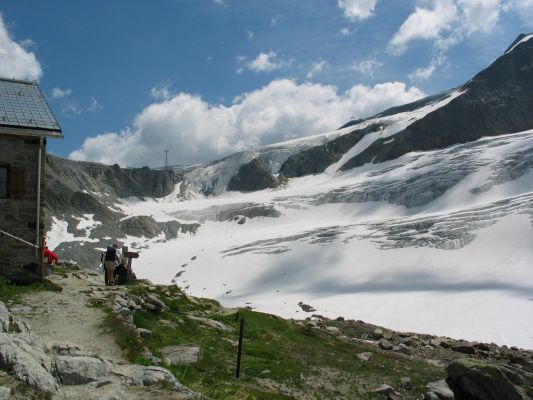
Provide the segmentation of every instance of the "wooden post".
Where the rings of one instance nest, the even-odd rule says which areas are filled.
[[[44,283],[45,270],[44,265],[44,254],[45,240],[43,237],[41,240],[41,245],[39,249],[40,267],[41,282]]]
[[[241,319],[240,328],[239,341],[238,348],[237,363],[236,374],[236,378],[239,379],[240,378],[241,360],[242,347],[243,343],[244,322],[244,318]]]
[[[132,259],[134,258],[138,258],[140,253],[136,252],[125,251],[122,255],[128,259],[127,268],[127,280],[128,282],[131,281],[132,277]]]

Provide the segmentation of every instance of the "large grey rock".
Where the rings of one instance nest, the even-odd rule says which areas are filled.
[[[55,360],[55,366],[57,374],[62,384],[69,385],[76,385],[85,384],[94,381],[108,373],[108,364],[104,361],[98,358],[83,356],[58,356]]]
[[[199,363],[201,359],[201,350],[200,346],[196,345],[180,345],[176,346],[169,346],[163,347],[160,351],[164,363],[171,366],[176,365],[190,364],[190,365]]]
[[[450,388],[449,387],[445,380],[438,380],[440,381],[432,382],[427,384],[426,387],[437,396],[439,400],[453,400],[455,399],[454,394]]]
[[[14,377],[19,380],[24,382],[30,386],[43,392],[52,393],[56,392],[58,388],[58,384],[52,375],[36,360],[29,354],[23,350],[5,333],[0,333],[0,369],[9,370]]]
[[[1,386],[0,387],[0,400],[9,400],[11,397],[11,389],[7,387]]]
[[[526,399],[516,387],[513,383],[518,384],[533,385],[533,378],[531,374],[528,374],[505,365],[489,363],[473,359],[462,359],[452,362],[447,368],[448,375],[447,382],[455,394],[458,399],[471,400],[524,400]]]
[[[139,365],[124,365],[122,366],[117,366],[113,369],[113,373],[119,375],[124,379],[126,384],[135,386],[146,387],[154,386],[159,384],[170,385],[175,392],[179,393],[184,398],[192,398],[198,395],[184,386],[178,381],[170,371],[164,368],[153,366],[147,367]]]
[[[8,310],[4,303],[0,301],[0,332],[7,333],[30,333],[30,330],[28,326],[25,322],[18,319],[13,316]]]

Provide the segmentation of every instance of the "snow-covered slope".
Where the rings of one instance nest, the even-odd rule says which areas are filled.
[[[158,221],[198,222],[202,224],[195,235],[186,235],[174,240],[150,245],[136,262],[137,275],[162,283],[175,282],[195,295],[215,298],[228,306],[251,306],[260,310],[293,317],[307,317],[297,303],[302,302],[313,306],[319,314],[359,319],[401,330],[417,331],[533,348],[533,322],[527,317],[533,310],[533,131],[487,138],[437,151],[408,154],[394,161],[369,165],[344,172],[329,173],[292,179],[284,187],[251,193],[227,193],[222,196],[178,202],[153,201],[133,202],[121,207],[131,215],[151,215]],[[241,215],[257,215],[251,219]]]

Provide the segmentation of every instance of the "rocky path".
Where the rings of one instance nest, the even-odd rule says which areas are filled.
[[[65,341],[83,344],[83,348],[87,351],[118,362],[124,362],[121,350],[112,337],[103,330],[101,325],[106,315],[101,309],[90,306],[88,293],[94,290],[101,290],[103,295],[110,291],[120,291],[121,287],[106,287],[101,276],[95,275],[72,273],[64,277],[58,276],[51,277],[53,282],[63,287],[63,292],[46,291],[38,292],[24,298],[21,304],[11,308],[12,313],[29,324],[33,333],[45,339],[59,341]]]
[[[196,394],[179,383],[171,372],[158,366],[146,366],[130,364],[122,356],[121,350],[111,335],[102,330],[106,315],[104,311],[91,305],[90,300],[108,300],[125,291],[122,287],[105,287],[101,276],[85,272],[73,271],[61,276],[55,275],[50,279],[63,288],[63,292],[37,292],[26,296],[17,304],[0,302],[0,400],[7,398],[15,400],[45,398],[55,400],[78,399],[107,400],[142,400],[186,399],[197,398]]]

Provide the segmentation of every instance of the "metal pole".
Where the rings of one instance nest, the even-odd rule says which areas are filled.
[[[44,245],[45,241],[43,237],[42,240],[39,253],[40,253],[40,268],[41,282],[44,283],[45,277],[44,258]]]
[[[243,342],[244,322],[244,318],[241,319],[240,328],[239,341],[238,348],[237,363],[236,374],[236,378],[239,379],[240,378],[241,360],[242,346]]]
[[[168,152],[171,150],[166,149],[168,150],[164,150],[165,154],[165,169],[168,169]]]
[[[17,237],[11,234],[0,229],[0,236],[4,235],[18,241],[36,249],[40,246],[36,246],[36,245],[25,240]]]
[[[36,227],[36,241],[35,243],[37,247],[41,245],[40,236],[40,223],[41,189],[41,167],[42,153],[43,139],[41,136],[39,140],[38,164],[37,175],[38,173],[37,180],[37,204]],[[37,256],[37,249],[36,254]]]

